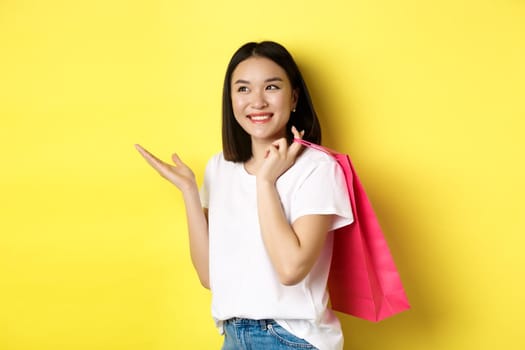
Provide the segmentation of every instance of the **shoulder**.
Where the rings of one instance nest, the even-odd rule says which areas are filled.
[[[336,160],[331,156],[321,151],[309,148],[305,148],[301,154],[299,155],[294,164],[286,173],[281,176],[282,180],[281,182],[289,184],[294,183],[297,185],[313,177],[325,181],[332,177],[334,173],[339,166]]]
[[[206,167],[206,172],[214,172],[220,170],[228,169],[234,167],[236,163],[229,161],[225,160],[223,153],[224,152],[219,152],[211,157],[208,161]]]
[[[319,167],[332,166],[338,163],[335,158],[328,154],[318,150],[310,148],[305,148],[296,161],[296,165],[300,167],[311,167],[315,168]]]
[[[222,151],[211,156],[209,160],[208,159],[208,164],[217,164],[225,161],[224,156]]]

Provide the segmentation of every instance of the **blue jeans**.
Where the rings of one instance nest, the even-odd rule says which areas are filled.
[[[276,321],[270,319],[264,320],[257,320],[237,318],[233,318],[223,322],[225,338],[222,350],[275,350],[298,349],[317,349],[306,341],[292,334],[279,325]]]

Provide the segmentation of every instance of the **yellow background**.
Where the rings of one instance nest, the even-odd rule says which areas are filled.
[[[348,349],[524,349],[524,216],[525,2],[518,0],[456,1],[377,0],[367,1],[135,1],[113,0],[70,1],[0,0],[0,349],[91,349],[216,349],[222,344],[210,317],[208,292],[201,288],[190,263],[181,196],[144,163],[132,145],[139,142],[166,160],[174,150],[193,167],[200,181],[207,159],[220,149],[220,97],[224,70],[233,51],[246,41],[270,39],[283,43],[294,54],[305,75],[324,128],[325,145],[350,153],[378,214],[414,309],[378,324],[341,315]]]

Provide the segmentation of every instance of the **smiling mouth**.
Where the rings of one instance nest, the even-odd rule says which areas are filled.
[[[272,118],[273,114],[274,113],[253,113],[255,114],[250,114],[246,116],[253,122],[256,123],[263,123],[268,121]]]

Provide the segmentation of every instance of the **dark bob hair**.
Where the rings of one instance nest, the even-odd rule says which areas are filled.
[[[239,63],[251,57],[263,57],[271,60],[284,69],[293,89],[298,91],[298,101],[296,107],[296,111],[291,114],[290,119],[286,127],[288,141],[292,143],[293,135],[291,131],[291,125],[295,126],[300,131],[305,130],[304,139],[317,144],[321,144],[321,128],[306,85],[297,65],[289,52],[280,44],[270,41],[264,41],[259,43],[251,42],[244,45],[237,50],[232,57],[227,68],[223,86],[222,127],[222,133],[223,153],[226,160],[236,162],[246,162],[252,157],[251,138],[249,134],[245,132],[235,119],[232,106],[231,93],[231,80],[233,72]]]

